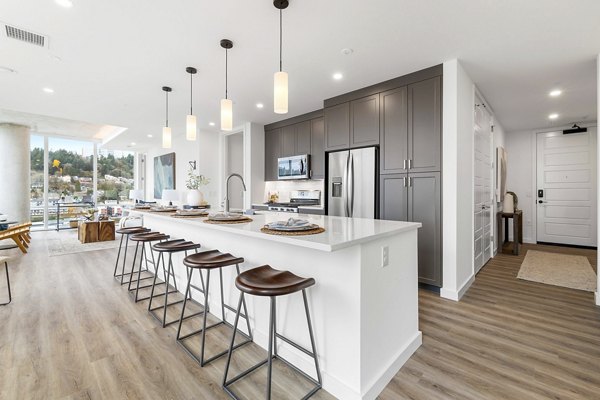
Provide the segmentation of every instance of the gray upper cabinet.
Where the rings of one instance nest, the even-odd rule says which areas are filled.
[[[441,171],[441,77],[435,77],[414,84],[408,85],[408,140],[410,167],[410,172]]]
[[[379,94],[374,95],[351,101],[350,104],[350,148],[359,147],[370,146],[379,144],[380,131],[379,126],[380,121],[379,108]]]
[[[311,121],[304,121],[294,125],[296,129],[296,145],[295,147],[296,155],[311,154]]]
[[[278,170],[278,159],[281,155],[280,154],[281,149],[280,140],[280,133],[281,129],[275,129],[271,130],[265,131],[265,181],[273,181],[278,179],[277,168]]]
[[[408,193],[407,180],[408,178],[406,174],[391,174],[389,175],[381,175],[380,182],[380,188],[381,192],[380,201],[380,218],[385,220],[408,221]]]
[[[312,173],[311,177],[315,179],[324,179],[325,175],[325,152],[324,148],[325,132],[324,119],[323,117],[310,121],[311,125],[311,167]]]
[[[418,231],[418,244],[419,278],[420,282],[440,287],[442,286],[442,263],[441,254],[442,250],[441,233],[441,184],[439,171],[429,173],[417,173],[409,175],[408,192],[408,220],[422,223],[422,227]]]
[[[350,103],[348,102],[326,108],[324,111],[325,125],[325,151],[346,149],[350,147]]]
[[[408,90],[406,86],[380,93],[381,108],[380,109],[381,133],[381,174],[400,173],[407,172],[408,148],[408,100],[407,96]]]
[[[281,153],[280,157],[286,157],[293,156],[297,155],[296,150],[296,129],[295,125],[286,126],[281,128],[280,138],[281,144]]]

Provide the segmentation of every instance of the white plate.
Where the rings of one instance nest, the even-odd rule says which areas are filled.
[[[274,225],[271,226],[267,225],[266,224],[266,228],[277,231],[286,231],[290,232],[297,231],[302,231],[311,230],[319,228],[319,226],[315,224],[310,224],[306,225],[296,226]]]

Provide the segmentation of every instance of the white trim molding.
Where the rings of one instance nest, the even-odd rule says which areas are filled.
[[[467,279],[459,289],[455,291],[447,288],[442,288],[440,292],[440,296],[447,299],[456,301],[460,301],[460,300],[468,290],[475,281],[475,276],[473,275],[468,279]]]

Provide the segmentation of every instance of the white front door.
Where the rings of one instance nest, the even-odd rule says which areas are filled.
[[[588,132],[564,135],[561,131],[557,132],[541,133],[537,135],[537,191],[536,196],[537,218],[537,241],[542,242],[597,247],[596,158],[596,128],[588,128]]]
[[[492,147],[492,133],[491,131],[492,119],[490,114],[479,99],[476,99],[477,104],[475,108],[474,127],[474,233],[474,246],[475,274],[479,271],[492,256],[492,220],[491,216],[492,208],[492,178],[493,170],[491,153]]]

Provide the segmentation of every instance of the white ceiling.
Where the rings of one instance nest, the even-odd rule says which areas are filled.
[[[189,105],[189,77],[185,72],[186,65],[199,68],[194,83],[195,110],[200,126],[219,134],[217,129],[208,127],[208,121],[219,122],[219,100],[224,94],[224,50],[218,45],[221,38],[231,38],[235,44],[230,53],[229,95],[234,101],[234,125],[247,121],[268,123],[321,108],[324,99],[459,57],[507,131],[550,126],[547,115],[555,111],[561,117],[551,124],[563,125],[572,121],[596,120],[596,86],[595,57],[600,51],[600,1],[594,0],[377,0],[290,0],[290,7],[284,11],[284,68],[290,76],[290,114],[282,116],[272,113],[272,75],[278,67],[278,14],[270,0],[181,0],[177,1],[117,0],[89,1],[75,0],[72,9],[61,8],[52,0],[3,0],[0,4],[0,20],[50,37],[49,48],[39,48],[8,39],[0,32],[0,66],[12,68],[18,73],[0,73],[0,108],[97,124],[129,128],[109,145],[122,148],[134,141],[139,148],[159,143],[164,117],[164,85],[172,86],[170,121],[177,139],[182,134]],[[546,93],[557,86],[565,91],[558,99],[550,99]],[[344,80],[334,81],[331,77],[334,72],[343,72]],[[341,54],[342,47],[355,50],[350,56]],[[43,87],[52,87],[56,93],[43,93]],[[266,107],[259,111],[254,105],[261,101]]]

